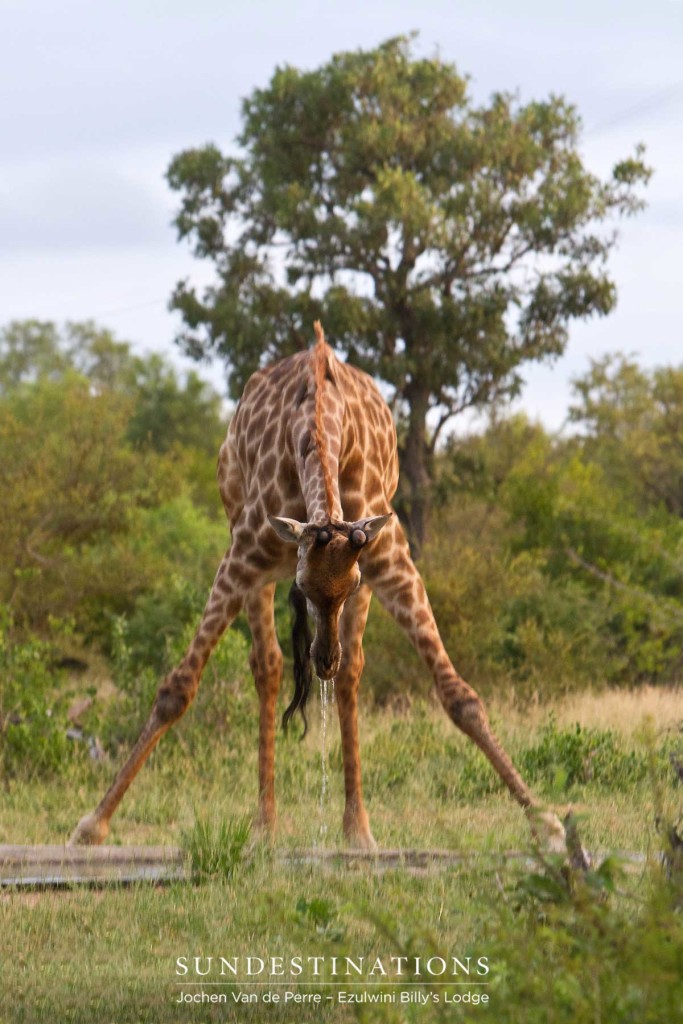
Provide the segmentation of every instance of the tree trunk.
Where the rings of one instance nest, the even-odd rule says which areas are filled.
[[[408,427],[401,459],[401,473],[403,478],[401,510],[414,558],[419,558],[428,534],[431,506],[431,478],[429,470],[430,457],[426,441],[426,419],[429,406],[429,389],[411,386],[406,395],[409,406]]]

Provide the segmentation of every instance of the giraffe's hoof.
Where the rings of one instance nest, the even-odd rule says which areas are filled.
[[[260,811],[252,818],[250,833],[250,846],[263,845],[271,845],[274,843],[277,831],[277,818],[274,816],[264,816]]]
[[[576,820],[571,812],[567,815],[563,824],[553,812],[536,807],[527,809],[527,814],[532,832],[544,854],[557,854],[563,857],[572,869],[583,872],[591,867],[592,859],[589,853],[580,843],[576,824]]]
[[[104,842],[109,832],[109,827],[106,821],[99,819],[96,815],[91,813],[83,817],[79,822],[71,836],[68,842],[68,846],[85,845],[98,845]]]
[[[526,812],[532,833],[544,853],[553,854],[567,855],[567,846],[565,830],[560,820],[553,812],[536,807],[530,807]]]
[[[344,827],[344,833],[345,841],[350,848],[371,852],[378,851],[378,845],[371,832],[368,825],[367,827],[356,826]]]
[[[371,833],[368,831],[367,833],[356,837],[351,844],[356,848],[369,852],[375,852],[379,849],[378,844]]]

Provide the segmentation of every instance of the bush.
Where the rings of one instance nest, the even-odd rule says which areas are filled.
[[[679,1019],[683,996],[683,925],[680,875],[665,880],[658,868],[651,868],[637,900],[620,890],[621,872],[615,857],[583,875],[570,871],[555,858],[539,859],[537,867],[500,892],[483,907],[485,943],[470,937],[465,953],[485,949],[489,970],[486,987],[471,990],[470,1000],[457,1003],[458,1020],[479,1021],[483,1011],[499,1024],[639,1024],[661,1024]],[[417,954],[423,964],[430,955],[449,960],[449,951],[441,948],[437,939],[413,925],[357,908],[356,913],[376,929],[383,951],[406,958],[404,975],[412,990],[425,993],[424,1005],[404,1009],[380,1003],[356,1007],[356,1018],[366,1024],[419,1020],[423,1024],[453,1021],[454,1006],[445,1002],[446,986],[431,987],[415,967]],[[484,1009],[477,1003],[482,992],[487,994],[490,1004]],[[460,987],[450,993],[466,993],[467,987]]]
[[[115,619],[112,630],[112,655],[114,680],[120,692],[107,709],[99,725],[100,736],[106,748],[114,752],[121,746],[127,746],[136,739],[150,711],[162,676],[180,662],[197,628],[204,602],[199,603],[196,592],[176,577],[174,589],[165,595],[166,602],[158,608],[153,601],[143,603],[143,610],[157,613],[168,628],[162,633],[152,620],[136,614],[131,621],[123,615]],[[235,729],[251,729],[258,721],[252,688],[245,684],[248,672],[248,643],[238,629],[228,629],[214,651],[204,672],[197,696],[191,706],[182,729],[182,745],[187,755],[197,756],[208,751],[207,733],[213,741]],[[164,748],[174,749],[180,741],[177,730],[172,729],[164,740]],[[173,614],[173,601],[177,602],[183,614]]]
[[[6,609],[0,608],[0,762],[4,777],[44,778],[56,775],[81,754],[76,744],[67,738],[68,721],[67,714],[69,695],[63,691],[65,674],[55,669],[55,649],[52,644],[32,638],[22,641],[13,637],[11,617]]]
[[[559,730],[553,719],[543,728],[538,743],[521,751],[518,759],[523,775],[531,781],[540,781],[551,785],[554,791],[568,790],[571,786],[592,783],[618,789],[643,780],[648,774],[649,759],[645,751],[624,751],[619,738],[611,731],[583,727],[578,723],[571,729]]]
[[[683,920],[679,912],[680,880],[666,881],[654,867],[645,882],[644,897],[637,900],[611,895],[617,887],[612,862],[584,878],[568,876],[550,864],[522,881],[508,903],[500,907],[498,920],[491,937],[490,957],[499,967],[492,981],[491,996],[498,1009],[497,1019],[512,1024],[604,1021],[625,1024],[655,1024],[676,1019],[683,1001]]]

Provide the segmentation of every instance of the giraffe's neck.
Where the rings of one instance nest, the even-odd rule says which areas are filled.
[[[330,508],[319,478],[320,467],[308,466],[305,478],[302,482],[302,487],[306,508],[306,516],[307,522],[312,523],[324,524],[331,520],[341,522],[343,518],[338,484],[335,480],[334,499]],[[309,464],[319,461],[311,457]]]
[[[341,521],[343,516],[339,486],[339,457],[341,449],[344,412],[344,402],[329,367],[329,360],[335,358],[326,345],[318,345],[313,353],[313,363],[305,394],[293,416],[292,433],[296,465],[309,523],[324,523],[331,519]]]
[[[328,443],[325,460],[329,469],[329,476],[325,471],[321,455],[315,443],[315,438],[311,419],[301,418],[301,425],[297,424],[293,430],[297,469],[302,493],[306,509],[306,518],[308,523],[323,523],[333,520],[343,521],[343,517],[338,478],[338,463],[339,445],[330,441],[336,441],[336,437],[328,438]]]

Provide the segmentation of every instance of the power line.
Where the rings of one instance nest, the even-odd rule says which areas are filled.
[[[683,81],[679,81],[655,92],[610,118],[598,123],[583,133],[583,138],[593,138],[606,133],[613,127],[627,122],[644,114],[665,107],[683,95]],[[100,311],[92,314],[93,318],[108,317],[123,313],[132,312],[160,305],[167,302],[169,298],[165,297],[132,305]]]
[[[122,313],[140,310],[146,308],[159,305],[167,302],[167,297],[163,298],[152,300],[134,305],[101,311],[96,312],[91,315],[94,317],[100,317],[113,316]]]
[[[641,115],[666,106],[683,94],[683,81],[679,81],[660,90],[643,99],[610,118],[598,123],[584,133],[585,138],[593,137],[604,133],[614,126],[631,120]]]

